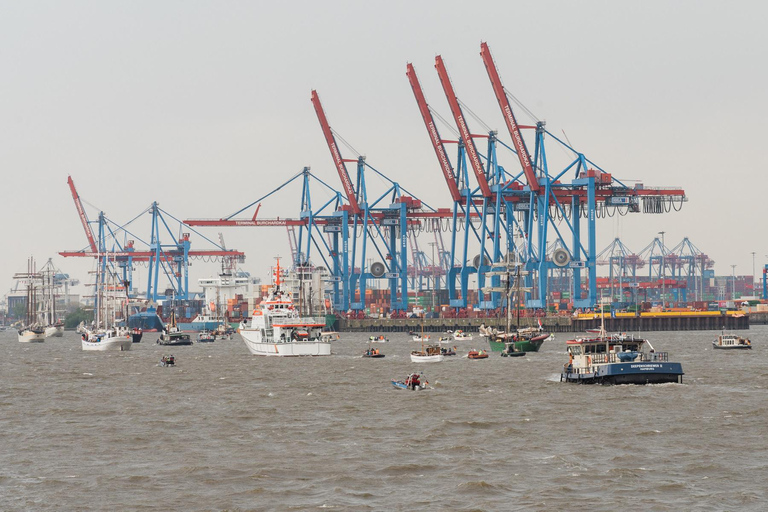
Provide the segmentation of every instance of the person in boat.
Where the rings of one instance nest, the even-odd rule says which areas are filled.
[[[406,380],[406,385],[407,385],[413,390],[420,386],[420,381],[419,374],[413,373]]]

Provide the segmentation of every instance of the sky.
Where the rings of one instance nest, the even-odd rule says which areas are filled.
[[[50,257],[61,270],[85,282],[93,263],[85,258],[61,258],[58,251],[83,249],[87,244],[66,180],[71,174],[92,221],[102,211],[119,226],[136,217],[154,202],[176,219],[226,217],[268,193],[305,167],[339,191],[341,185],[310,100],[311,90],[317,89],[331,125],[371,165],[434,207],[450,207],[450,198],[404,71],[413,62],[430,106],[447,120],[451,114],[434,68],[435,55],[442,55],[460,100],[509,145],[509,138],[479,53],[481,41],[489,44],[505,87],[556,134],[565,134],[572,145],[613,176],[650,187],[683,187],[689,200],[681,211],[663,215],[637,215],[598,221],[598,250],[618,237],[634,252],[641,252],[661,230],[670,249],[685,237],[715,261],[717,275],[750,274],[768,262],[768,246],[763,219],[768,155],[762,146],[768,126],[768,33],[764,29],[768,4],[759,1],[537,2],[486,1],[479,5],[453,1],[131,1],[0,1],[0,161],[2,176],[0,286],[7,291],[32,255],[41,267]],[[290,254],[285,228],[213,228],[198,230],[215,241],[222,232],[228,248],[246,251],[244,269],[265,279],[274,256]],[[259,217],[298,217],[300,189],[294,184],[263,201]],[[217,273],[218,264],[193,260],[189,275],[194,279]],[[138,237],[149,238],[149,217],[146,213],[130,225]],[[369,174],[369,191],[384,190],[385,183]],[[507,153],[499,157],[509,169],[516,165],[516,156]],[[472,133],[483,133],[483,125],[470,117]],[[193,234],[193,249],[211,247]],[[313,199],[316,205],[330,197],[319,189]],[[450,129],[439,125],[443,138],[453,138]],[[139,268],[134,279],[146,280],[146,269]],[[516,110],[521,124],[532,120]],[[342,145],[346,159],[357,155]]]

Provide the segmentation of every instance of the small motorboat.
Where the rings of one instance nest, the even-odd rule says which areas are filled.
[[[517,350],[514,343],[509,343],[506,347],[501,353],[501,357],[521,357],[526,355],[526,351]]]
[[[456,348],[455,346],[453,347],[440,347],[441,354],[444,356],[455,356],[456,354]]]
[[[398,389],[413,390],[418,390],[425,389],[428,384],[429,384],[425,377],[424,379],[423,373],[411,373],[406,379],[397,381],[393,380],[391,382],[394,387]]]
[[[455,341],[471,341],[474,337],[470,334],[466,333],[462,330],[457,330],[453,332],[453,337]]]
[[[468,352],[467,357],[469,359],[486,359],[489,357],[488,353],[484,350],[477,350],[473,349]]]
[[[207,330],[203,330],[198,333],[197,338],[197,343],[205,343],[214,342],[217,336],[212,332]]]
[[[380,336],[370,336],[369,338],[369,342],[372,343],[380,343],[389,342],[388,338],[387,338],[382,335],[378,335]]]
[[[167,356],[163,356],[160,361],[160,366],[175,366],[175,358],[172,354]]]
[[[363,353],[362,357],[371,358],[382,358],[386,356],[382,353],[381,353],[379,349],[373,349],[369,348]]]

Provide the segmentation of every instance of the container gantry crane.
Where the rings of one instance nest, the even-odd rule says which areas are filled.
[[[298,173],[263,196],[226,217],[215,219],[190,219],[183,222],[190,226],[211,227],[275,227],[298,228],[298,235],[296,239],[296,248],[291,250],[293,258],[293,268],[310,266],[310,262],[316,254],[330,271],[331,291],[331,300],[335,311],[348,311],[350,303],[349,272],[348,241],[350,228],[349,221],[350,205],[344,202],[344,195],[327,184],[312,173],[310,167],[306,166]],[[258,218],[261,202],[280,191],[301,177],[300,212],[299,218]],[[331,198],[318,208],[313,209],[311,190],[312,179],[331,192]],[[237,216],[255,206],[255,211],[251,218],[243,218]]]
[[[348,276],[352,299],[350,309],[361,313],[365,306],[365,291],[370,280],[384,278],[388,280],[390,295],[390,306],[395,315],[404,316],[408,306],[408,230],[411,225],[420,224],[420,219],[429,212],[420,212],[423,206],[420,200],[401,192],[407,192],[398,184],[377,171],[366,162],[363,155],[352,161],[343,158],[317,92],[312,90],[311,100],[349,204],[349,220],[352,224],[351,238],[350,269]],[[365,179],[365,169],[370,169],[390,183],[389,188],[375,200],[369,202]],[[354,186],[345,165],[351,161],[357,164],[356,180]],[[381,260],[368,265],[369,246]]]
[[[613,301],[616,295],[623,296],[625,288],[629,288],[633,295],[633,302],[637,301],[636,295],[638,288],[637,270],[645,265],[643,259],[628,248],[619,238],[615,238],[607,247],[597,255],[596,265],[609,265],[608,280],[608,286]]]
[[[554,268],[568,268],[572,276],[575,307],[593,307],[597,299],[596,252],[596,219],[603,216],[633,212],[660,213],[679,208],[686,199],[684,191],[676,188],[650,189],[639,184],[628,187],[547,130],[544,122],[538,121],[535,126],[525,126],[518,124],[487,44],[482,42],[480,53],[512,141],[512,150],[516,155],[522,169],[519,174],[508,173],[496,161],[495,145],[498,141],[494,132],[488,134],[489,148],[485,169],[472,139],[480,136],[470,133],[441,56],[435,58],[437,72],[444,90],[466,154],[479,187],[463,200],[468,208],[480,206],[481,249],[478,267],[478,296],[482,298],[483,274],[490,271],[492,276],[503,269],[507,252],[515,254],[529,273],[526,279],[526,287],[536,282],[526,297],[527,307],[542,308],[546,305],[548,274]],[[565,148],[574,158],[559,170],[547,161],[546,139]],[[522,130],[534,130],[533,154],[529,153]],[[479,307],[491,308],[499,303],[493,295],[490,301],[479,300]],[[582,290],[581,271],[588,273],[586,293]],[[550,255],[547,250],[556,239],[562,244]],[[466,285],[461,281],[461,295],[466,296]],[[573,177],[569,184],[562,181],[568,175]],[[490,241],[487,250],[484,246],[487,237]],[[488,266],[483,260],[489,256]]]
[[[246,254],[236,250],[225,250],[220,247],[210,250],[191,250],[190,233],[183,233],[176,239],[164,214],[170,218],[180,229],[182,222],[158,207],[156,201],[126,225],[119,225],[109,220],[103,212],[99,212],[97,224],[98,236],[95,235],[84,209],[80,197],[70,176],[67,181],[88,240],[88,247],[83,250],[58,252],[62,257],[82,257],[97,258],[104,276],[108,265],[115,267],[112,271],[120,276],[121,280],[129,285],[129,291],[133,290],[132,272],[134,263],[146,263],[149,267],[147,287],[147,299],[155,301],[162,297],[158,288],[160,271],[167,277],[177,299],[188,299],[188,270],[190,258],[235,258],[242,261]],[[128,229],[128,225],[146,213],[151,214],[151,233],[149,242],[144,242]],[[175,241],[171,243],[164,243],[161,236],[163,227]],[[137,250],[135,246],[136,240],[146,245],[146,250]],[[207,241],[216,246],[215,242],[203,237]]]

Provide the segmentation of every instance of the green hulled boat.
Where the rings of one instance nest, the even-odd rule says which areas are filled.
[[[522,264],[510,260],[510,254],[508,254],[504,267],[500,270],[486,272],[486,276],[499,276],[501,286],[484,287],[483,291],[503,293],[507,298],[506,332],[498,332],[491,328],[487,328],[483,325],[480,326],[479,333],[488,339],[491,351],[502,352],[510,345],[512,352],[538,352],[542,344],[550,337],[550,333],[543,332],[539,322],[539,329],[529,327],[520,329],[520,316],[519,299],[521,292],[530,290],[530,288],[524,288],[520,286],[523,278],[528,273],[522,270]],[[512,295],[515,294],[516,328],[512,329]]]
[[[538,352],[542,344],[550,337],[550,333],[538,333],[533,336],[527,336],[524,334],[516,335],[512,335],[510,340],[502,333],[489,336],[487,336],[491,351],[500,352],[504,350],[507,344],[514,344],[514,351],[523,352]]]

